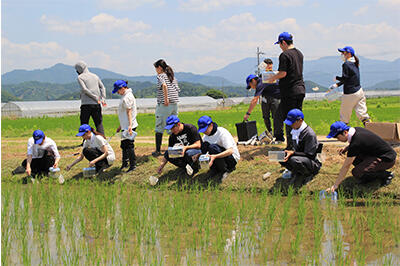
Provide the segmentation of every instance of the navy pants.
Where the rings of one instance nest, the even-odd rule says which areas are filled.
[[[85,158],[89,161],[91,161],[97,158],[103,154],[103,153],[101,150],[92,148],[84,148],[83,150],[83,154]],[[105,168],[109,166],[107,159],[107,158],[102,159],[104,160],[99,161],[95,164],[96,168],[96,171],[98,171],[102,168]]]
[[[169,158],[168,153],[169,152],[165,152],[164,155],[165,159],[169,162],[176,166],[181,168],[185,168],[188,163],[194,170],[199,170],[199,168],[198,164],[194,163],[192,159],[192,156],[202,153],[200,149],[188,149],[190,150],[186,150],[184,156],[179,158]]]
[[[292,172],[292,176],[299,177],[308,177],[314,175],[316,175],[319,171],[321,167],[320,163],[314,160],[309,159],[308,157],[298,156],[291,156],[287,162],[281,162],[280,164]]]
[[[236,161],[232,155],[222,158],[215,159],[212,166],[211,165],[211,169],[218,172],[219,173],[229,172],[234,171],[237,163]],[[204,142],[202,146],[202,153],[204,154],[208,152],[210,155],[214,154],[218,154],[226,150],[226,149],[216,144],[211,144],[207,142]]]

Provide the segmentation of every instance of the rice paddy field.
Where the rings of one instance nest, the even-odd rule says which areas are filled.
[[[148,185],[149,176],[154,175],[161,159],[152,157],[154,115],[140,114],[136,152],[138,156],[138,166],[135,172],[127,174],[119,171],[121,156],[118,140],[112,139],[111,144],[118,159],[103,175],[90,178],[82,177],[82,168],[88,167],[85,160],[68,172],[62,171],[66,181],[62,186],[54,179],[46,177],[35,183],[22,184],[23,175],[12,175],[11,171],[25,158],[27,139],[38,127],[56,141],[62,157],[59,167],[64,168],[76,158],[72,154],[80,150],[81,139],[74,137],[79,126],[79,118],[75,116],[56,118],[14,119],[2,119],[1,184],[1,261],[3,265],[232,265],[400,265],[400,163],[399,156],[393,170],[396,177],[389,186],[383,187],[376,183],[360,185],[349,175],[339,188],[338,200],[320,199],[319,191],[332,185],[344,159],[336,153],[342,144],[325,142],[324,151],[325,162],[319,174],[310,182],[303,186],[293,186],[281,178],[282,169],[279,164],[268,161],[268,151],[282,149],[285,145],[240,146],[241,159],[235,171],[222,183],[210,178],[204,169],[192,178],[187,178],[183,171],[168,164],[155,187]],[[318,135],[326,135],[330,123],[338,119],[339,102],[305,102],[306,122],[314,128]],[[375,121],[400,122],[400,97],[368,99],[369,112]],[[235,133],[234,124],[240,121],[248,108],[244,104],[232,108],[207,112],[220,124]],[[111,136],[118,125],[117,116],[104,117],[107,136]],[[180,113],[182,121],[195,124],[202,112]],[[252,117],[257,119],[260,133],[262,129],[261,114],[257,107]],[[353,116],[352,125],[360,125]],[[272,174],[264,180],[263,175],[268,172]]]

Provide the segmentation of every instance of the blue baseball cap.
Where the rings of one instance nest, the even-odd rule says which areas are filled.
[[[33,133],[34,144],[41,144],[45,136],[44,132],[41,130],[35,130]]]
[[[246,78],[246,82],[247,86],[246,89],[249,90],[250,88],[250,83],[252,79],[256,79],[257,81],[258,77],[256,75],[252,74],[251,74]]]
[[[209,125],[213,122],[211,118],[208,116],[203,116],[199,118],[198,123],[199,130],[197,131],[200,133],[204,133],[207,129]]]
[[[342,53],[344,52],[348,52],[349,53],[353,56],[355,55],[355,50],[350,46],[346,46],[343,48],[339,48],[338,51]]]
[[[300,119],[304,119],[304,115],[301,110],[297,109],[293,109],[288,112],[286,120],[283,122],[286,124],[289,126],[290,126],[298,120]]]
[[[275,42],[275,45],[278,44],[284,40],[287,41],[293,41],[293,36],[288,32],[283,32],[279,35],[278,40],[279,41]]]
[[[79,132],[75,135],[78,136],[83,136],[86,132],[91,131],[91,127],[87,124],[84,124],[79,127]]]
[[[330,128],[330,132],[327,137],[328,138],[334,138],[339,134],[346,130],[348,130],[351,128],[348,125],[341,121],[337,121],[333,123]]]
[[[114,88],[112,92],[113,94],[117,92],[120,88],[127,87],[127,85],[126,81],[122,80],[118,80],[114,83],[113,87],[114,85]]]
[[[165,129],[170,130],[179,122],[180,122],[180,120],[176,115],[173,115],[169,116],[166,120],[166,124]]]

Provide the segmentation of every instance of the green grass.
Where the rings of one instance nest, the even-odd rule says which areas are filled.
[[[172,190],[164,186],[149,190],[122,183],[111,185],[87,181],[65,187],[52,183],[23,186],[4,182],[1,198],[2,208],[2,263],[6,265],[23,264],[68,264],[172,265],[182,264],[219,265],[290,264],[303,265],[327,263],[337,265],[398,263],[397,242],[393,232],[400,232],[399,220],[400,208],[390,197],[383,201],[371,201],[364,207],[354,208],[351,203],[344,200],[339,205],[323,202],[307,193],[295,194],[290,189],[288,197],[284,198],[281,192],[253,191],[193,187],[183,190]],[[360,199],[359,204],[370,201],[366,198]],[[383,257],[389,253],[393,254],[393,258]],[[378,222],[383,216],[385,222]],[[323,245],[333,245],[327,249]],[[334,261],[326,260],[334,257]],[[272,214],[274,219],[268,218]]]
[[[29,137],[35,129],[40,128],[49,136],[55,139],[63,137],[73,137],[76,133],[79,126],[79,115],[54,118],[55,117],[32,118],[24,118],[16,119],[2,118],[2,138]],[[307,124],[311,126],[319,136],[328,134],[330,124],[339,119],[340,101],[329,103],[326,101],[305,101],[303,110]],[[235,135],[236,131],[235,123],[241,122],[249,106],[243,104],[220,110],[181,112],[179,115],[181,121],[197,125],[197,121],[200,116],[205,115],[211,116],[216,123],[226,128]],[[400,122],[400,97],[386,97],[384,98],[375,98],[367,99],[367,103],[368,111],[373,121],[386,122]],[[138,131],[139,136],[152,136],[154,133],[154,127],[155,119],[154,114],[139,114],[137,119],[139,124]],[[107,136],[112,135],[115,131],[119,124],[117,115],[104,115],[103,122]],[[259,133],[265,130],[260,108],[258,105],[254,110],[251,116],[251,121],[256,119]],[[352,118],[350,123],[353,127],[362,125],[353,112]]]

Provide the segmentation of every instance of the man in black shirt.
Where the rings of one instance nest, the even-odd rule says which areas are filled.
[[[374,180],[379,179],[382,185],[388,185],[394,176],[392,172],[386,171],[394,166],[397,154],[389,144],[381,138],[372,132],[366,129],[358,127],[352,128],[341,121],[337,121],[331,125],[330,132],[327,138],[336,138],[342,142],[349,142],[348,146],[340,150],[340,154],[345,154],[347,151],[347,157],[333,186],[326,190],[332,192],[337,189],[339,185],[344,179],[352,163],[355,167],[352,171],[353,176],[360,179],[364,182],[368,182]]]
[[[290,171],[284,175],[290,175],[292,179],[291,182],[301,185],[305,184],[313,179],[313,178],[319,171],[322,165],[320,161],[316,158],[319,146],[315,132],[308,126],[304,120],[304,115],[300,109],[291,109],[289,112],[285,121],[285,124],[291,127],[292,139],[294,150],[285,150],[286,154],[284,161],[280,164]]]
[[[272,82],[275,80],[279,79],[279,86],[281,98],[280,109],[282,117],[286,117],[289,111],[296,108],[302,110],[302,106],[305,95],[305,87],[303,79],[303,54],[293,46],[293,37],[289,32],[284,32],[279,35],[278,40],[275,44],[279,44],[283,52],[279,55],[279,66],[277,74],[269,78],[268,82]],[[291,150],[293,149],[290,132],[291,130],[290,126],[286,125],[286,129],[287,145],[286,149]]]
[[[170,130],[172,133],[169,138],[169,147],[182,146],[183,150],[183,157],[173,158],[169,157],[168,151],[165,152],[162,162],[157,171],[160,174],[167,163],[169,162],[180,168],[185,168],[188,175],[191,176],[199,171],[199,165],[197,161],[193,162],[192,158],[193,156],[201,153],[201,137],[194,125],[181,123],[178,117],[174,115],[170,115],[166,120],[166,125],[165,129]]]

